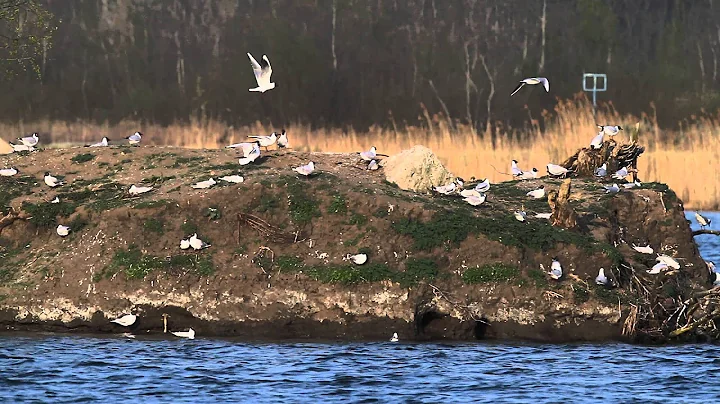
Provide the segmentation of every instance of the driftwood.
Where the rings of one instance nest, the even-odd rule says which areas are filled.
[[[692,232],[692,236],[694,236],[706,234],[716,235],[720,236],[720,231],[716,230],[712,230],[702,229],[701,230],[697,230]]]
[[[293,243],[301,240],[305,238],[300,231],[293,233],[284,232],[277,227],[272,225],[266,221],[254,215],[245,213],[240,213],[237,215],[238,223],[238,243],[241,244],[242,224],[246,224],[254,229],[264,237],[270,241],[281,243]]]
[[[559,226],[568,229],[575,228],[577,225],[577,214],[569,203],[569,199],[571,191],[571,179],[565,179],[559,189],[559,193],[553,190],[548,193],[548,203],[551,209],[551,222],[553,226]]]
[[[28,220],[31,216],[26,212],[21,210],[17,210],[11,207],[7,215],[0,217],[0,235],[4,228],[10,226],[14,221],[19,220]]]

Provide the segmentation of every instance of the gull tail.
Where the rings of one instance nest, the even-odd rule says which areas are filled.
[[[249,89],[250,92],[263,92],[263,91],[260,87],[256,87],[256,88]]]
[[[525,84],[524,82],[520,82],[520,83],[514,90],[511,94],[510,96],[512,96],[520,90]]]

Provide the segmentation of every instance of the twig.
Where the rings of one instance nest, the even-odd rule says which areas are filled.
[[[497,173],[505,175],[513,176],[512,174],[503,172],[500,171],[495,168],[494,165],[490,164],[491,166]]]
[[[663,193],[658,191],[658,195],[659,195],[662,206],[664,210],[664,213],[667,213],[667,209],[664,202]]]
[[[441,298],[453,306],[457,310],[467,315],[475,321],[477,321],[487,325],[491,325],[488,322],[478,317],[469,309],[467,305],[462,305],[458,302],[450,300],[442,290],[432,284],[427,284],[432,288],[435,295]]]
[[[704,234],[708,234],[720,236],[720,230],[712,230],[702,229],[700,230],[696,230],[692,232],[692,236],[695,236]]]

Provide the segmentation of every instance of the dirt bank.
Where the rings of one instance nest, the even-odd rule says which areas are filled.
[[[234,151],[146,147],[117,147],[103,149],[64,149],[0,157],[0,167],[15,166],[21,171],[16,177],[0,177],[0,205],[29,215],[1,229],[0,241],[0,328],[10,330],[39,330],[116,333],[127,331],[107,321],[130,311],[139,315],[133,333],[162,333],[165,313],[171,330],[195,329],[199,336],[232,336],[281,339],[289,338],[386,339],[395,331],[405,340],[451,339],[460,340],[511,338],[544,341],[613,340],[637,338],[638,332],[622,332],[631,309],[648,301],[638,284],[669,284],[664,299],[681,299],[684,293],[707,287],[707,275],[679,201],[663,184],[647,183],[641,188],[608,195],[596,180],[573,180],[572,205],[578,214],[577,230],[558,229],[533,214],[550,211],[545,200],[531,200],[524,194],[544,183],[547,190],[557,189],[562,181],[547,178],[492,184],[486,203],[474,209],[458,198],[423,195],[403,191],[384,180],[383,170],[365,171],[354,155],[270,151],[256,164],[239,168]],[[638,254],[628,244],[650,245],[682,260],[682,269],[674,275],[649,275],[644,271],[655,263],[655,255]],[[239,173],[246,179],[242,184],[219,183],[207,191],[190,188],[196,181]],[[180,240],[194,233],[213,246],[196,253],[179,249]],[[556,255],[566,271],[561,281],[551,280],[539,267],[548,268]],[[319,174],[300,179],[291,168],[314,160]],[[41,181],[45,171],[64,176],[65,185],[52,190]],[[138,198],[126,195],[130,184],[154,184],[155,190]],[[593,282],[601,266],[618,287],[600,287]],[[358,266],[343,258],[361,252],[368,254],[368,263]],[[55,232],[58,223],[72,227],[70,235],[62,239]],[[529,221],[519,223],[512,214],[524,205]],[[48,203],[58,195],[60,203]]]

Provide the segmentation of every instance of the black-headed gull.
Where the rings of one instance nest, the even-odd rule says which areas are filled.
[[[522,173],[517,177],[523,180],[535,179],[538,175],[538,171],[537,168],[532,168],[532,170],[530,171],[522,171]]]
[[[247,156],[252,150],[257,142],[240,142],[242,143],[237,143],[226,146],[226,148],[240,149],[243,155],[243,157],[247,157]]]
[[[671,257],[663,254],[657,256],[656,261],[664,263],[668,266],[673,268],[676,269],[680,269],[680,265],[678,261]]]
[[[516,177],[522,176],[523,172],[518,166],[518,164],[517,160],[512,160],[511,163],[511,174]]]
[[[379,168],[379,166],[376,159],[375,161],[373,158],[368,165],[367,170],[372,170],[370,171],[378,170]]]
[[[146,193],[152,190],[154,188],[151,186],[143,186],[139,187],[135,185],[131,185],[131,186],[127,192],[131,195],[137,195],[141,194]]]
[[[16,175],[19,172],[17,168],[15,167],[8,167],[10,168],[6,168],[0,169],[0,176],[8,177]]]
[[[217,182],[213,179],[215,178],[210,178],[210,179],[203,181],[198,182],[192,185],[192,188],[197,189],[207,189],[215,185],[216,183]]]
[[[597,125],[601,132],[608,135],[608,136],[612,137],[618,134],[620,130],[624,130],[620,127],[622,126],[604,125]]]
[[[649,244],[645,246],[637,246],[633,244],[632,247],[634,250],[640,253],[645,254],[653,254],[654,250],[653,249]]]
[[[13,152],[19,152],[28,151],[32,152],[36,149],[32,146],[28,146],[23,144],[14,144],[10,142],[9,143],[13,150]]]
[[[288,147],[289,143],[289,140],[287,135],[285,129],[282,129],[281,133],[277,140],[277,146],[280,148],[284,148]]]
[[[511,94],[511,97],[520,90],[523,86],[528,85],[533,85],[542,84],[546,91],[549,92],[549,81],[544,77],[534,77],[530,78],[526,78],[520,81],[520,83],[514,90]]]
[[[111,321],[111,323],[115,323],[122,326],[127,327],[131,326],[132,325],[136,322],[137,318],[137,316],[133,314],[128,314],[120,317],[116,319]]]
[[[552,260],[551,269],[549,273],[550,277],[553,279],[557,280],[561,278],[563,274],[562,267],[557,258],[558,257],[554,257]]]
[[[547,165],[547,170],[548,174],[552,176],[558,177],[560,176],[565,177],[570,170],[569,170],[562,166],[551,163]]]
[[[469,204],[473,206],[478,206],[484,203],[486,199],[486,195],[483,193],[479,193],[477,194],[476,194],[465,196],[463,200]],[[475,192],[477,191],[472,191]]]
[[[96,143],[85,146],[87,147],[108,147],[110,139],[107,137],[103,137],[101,141],[101,142]]]
[[[601,131],[592,139],[590,145],[591,149],[600,149],[602,146],[603,142],[604,132]]]
[[[603,186],[605,189],[607,194],[608,193],[618,193],[620,190],[620,188],[617,183],[614,183],[614,184],[607,186],[608,185]]]
[[[260,147],[258,142],[254,143],[253,149],[244,157],[239,159],[239,164],[242,165],[246,165],[250,163],[255,161],[256,159],[260,157]]]
[[[264,93],[264,92],[275,88],[276,84],[271,81],[272,69],[268,57],[265,55],[262,56],[262,64],[258,63],[250,53],[246,53],[248,54],[258,87],[249,89],[250,92],[259,92]]]
[[[636,180],[636,181],[628,183],[622,184],[622,187],[626,189],[631,189],[637,187],[639,187],[643,184],[641,182]]]
[[[697,212],[695,212],[695,218],[698,223],[701,227],[703,229],[711,224],[711,220]]]
[[[608,279],[605,274],[604,272],[604,268],[600,268],[599,271],[598,275],[595,279],[596,284],[601,285],[607,285],[608,283]]]
[[[142,138],[142,133],[139,132],[135,132],[134,134],[127,137],[124,139],[127,139],[131,145],[140,143]]]
[[[190,327],[188,331],[174,332],[171,333],[177,337],[191,339],[195,339],[195,331],[191,328]]]
[[[624,167],[620,169],[613,174],[612,177],[619,180],[623,179],[629,175],[629,172],[630,168],[628,167]]]
[[[370,151],[363,151],[359,152],[359,155],[362,160],[366,161],[370,161],[376,158],[377,155],[375,146],[373,146],[368,150]]]
[[[358,265],[362,265],[366,263],[368,258],[367,254],[361,253],[353,255],[348,255],[345,259],[351,260],[354,264]]]
[[[399,340],[398,334],[396,333],[397,332],[393,333],[392,338],[391,336],[390,342],[398,342]]]
[[[476,184],[474,188],[475,191],[482,193],[487,192],[490,188],[490,184],[491,186],[489,179],[488,180],[487,178],[482,181]]]
[[[39,141],[39,137],[38,133],[34,133],[30,136],[20,138],[16,139],[19,141],[25,146],[29,147],[33,147],[37,145]]]
[[[277,134],[274,132],[267,136],[259,135],[261,136],[253,135],[247,137],[250,138],[254,139],[260,146],[265,148],[267,152],[267,148],[272,145],[277,141]]]
[[[441,194],[445,195],[449,195],[455,192],[457,187],[455,181],[454,181],[450,183],[442,186],[437,186],[433,188],[435,191]]]
[[[64,237],[68,235],[71,229],[70,228],[70,227],[59,224],[56,230],[56,231],[59,236]]]
[[[539,199],[544,197],[545,195],[544,185],[540,185],[537,189],[527,192],[526,195],[535,199]]]
[[[236,184],[244,182],[244,177],[239,175],[233,175],[229,176],[224,176],[219,178],[220,180]]]
[[[48,172],[46,172],[44,176],[44,180],[45,184],[52,188],[66,184],[64,182],[59,180]]]
[[[314,171],[315,170],[315,166],[313,161],[310,161],[308,164],[293,168],[293,171],[297,172],[297,173],[302,175],[307,176],[311,175]]]
[[[198,238],[196,233],[189,238],[189,240],[190,246],[195,250],[200,250],[211,247],[211,245],[205,242]]]
[[[649,274],[657,274],[661,272],[661,271],[665,271],[669,269],[669,267],[666,263],[662,262],[658,262],[653,266],[651,270],[647,270],[645,271]]]
[[[595,170],[594,175],[598,177],[605,177],[607,174],[607,163],[603,163],[603,165],[599,167]]]
[[[514,214],[515,219],[521,222],[525,222],[526,220],[527,215],[525,211],[523,210],[519,210],[521,211],[515,211]]]

